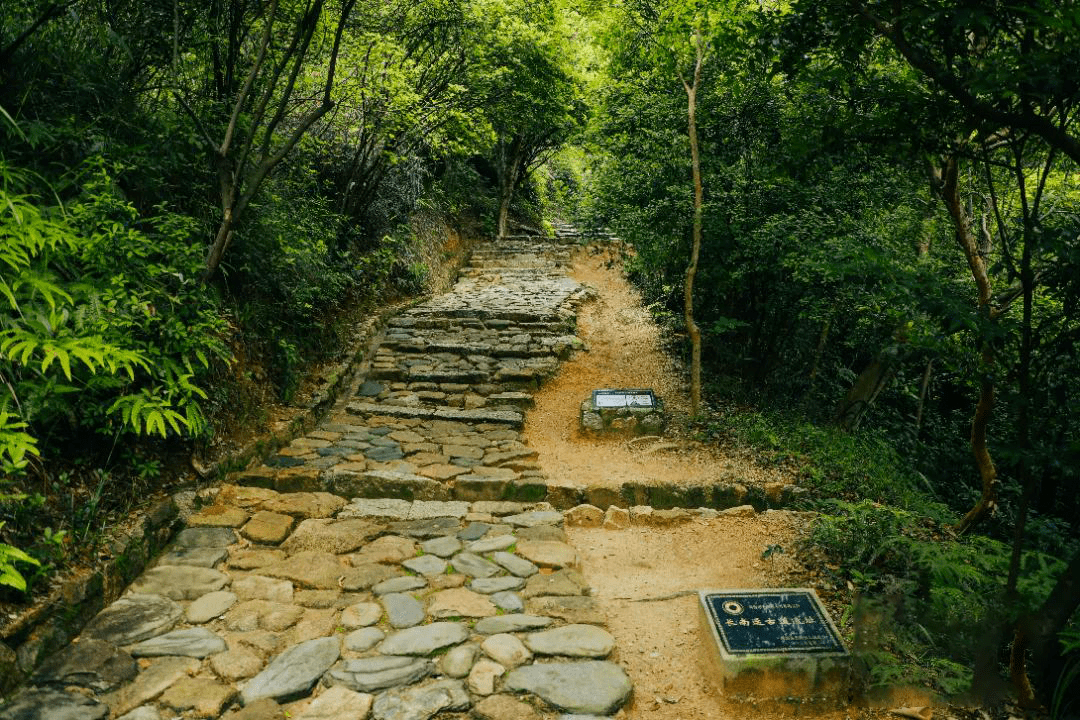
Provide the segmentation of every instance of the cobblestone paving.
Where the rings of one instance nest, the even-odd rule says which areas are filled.
[[[426,720],[431,717],[529,720],[612,715],[629,700],[632,687],[579,569],[578,553],[564,541],[563,514],[541,501],[546,485],[519,433],[531,392],[575,348],[574,311],[587,292],[563,274],[570,252],[562,242],[529,238],[496,241],[478,251],[453,291],[416,306],[392,320],[365,382],[317,429],[284,448],[264,466],[238,474],[194,512],[165,555],[87,626],[79,639],[39,668],[29,687],[0,711],[0,720],[158,720],[178,718]]]

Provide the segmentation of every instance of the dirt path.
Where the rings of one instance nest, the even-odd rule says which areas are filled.
[[[590,247],[577,252],[571,276],[595,290],[597,297],[579,310],[578,333],[589,349],[563,364],[557,376],[546,383],[534,397],[535,406],[526,416],[524,435],[527,444],[539,451],[541,467],[551,484],[581,487],[592,485],[617,487],[625,483],[688,485],[731,477],[758,484],[785,480],[740,459],[723,456],[694,442],[681,441],[679,449],[650,454],[649,444],[633,447],[623,439],[601,439],[585,436],[579,429],[578,415],[581,403],[595,388],[650,387],[662,398],[669,413],[686,416],[689,406],[688,392],[675,362],[662,351],[660,332],[635,289],[622,274],[620,254],[613,247]]]
[[[636,686],[632,703],[619,714],[629,720],[698,720],[747,717],[749,706],[725,701],[709,685],[701,668],[702,645],[695,590],[743,587],[778,587],[798,585],[802,570],[792,552],[804,522],[789,512],[770,512],[754,516],[698,519],[673,528],[639,527],[617,530],[571,528],[568,537],[580,552],[585,575],[617,641],[620,661]],[[621,273],[618,252],[609,248],[590,248],[577,253],[572,277],[596,290],[597,297],[579,311],[578,332],[589,348],[564,364],[557,377],[549,381],[535,397],[535,408],[527,415],[524,433],[550,483],[577,486],[596,484],[615,486],[629,480],[651,484],[687,484],[733,473],[762,482],[783,481],[746,462],[683,440],[678,450],[652,454],[623,440],[590,438],[578,431],[578,407],[593,389],[604,387],[653,387],[673,412],[685,415],[690,403],[677,366],[662,350],[659,330],[642,305],[641,297]],[[832,713],[776,703],[752,707],[754,719],[804,715],[843,718],[845,713]],[[786,549],[763,560],[762,551],[771,544]]]

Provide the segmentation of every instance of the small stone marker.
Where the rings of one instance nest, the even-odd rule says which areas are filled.
[[[656,399],[652,389],[600,389],[593,391],[593,403],[598,408],[623,407],[640,407],[651,408],[656,405]]]
[[[623,388],[619,389],[597,389],[592,392],[590,397],[581,404],[580,422],[583,429],[589,432],[602,433],[612,432],[634,434],[658,432],[664,426],[663,403],[656,396],[652,389],[644,388]]]
[[[705,590],[699,592],[699,606],[706,636],[704,640],[708,664],[706,669],[720,690],[729,696],[826,698],[839,699],[846,697],[849,656],[842,643],[838,632],[814,591],[806,588]]]

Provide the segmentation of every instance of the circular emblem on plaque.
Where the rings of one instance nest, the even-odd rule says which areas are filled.
[[[723,610],[730,615],[739,615],[743,613],[744,609],[742,605],[736,601],[730,600],[723,604]]]

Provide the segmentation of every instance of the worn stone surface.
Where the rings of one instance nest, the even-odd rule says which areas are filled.
[[[462,683],[456,680],[438,680],[411,687],[388,691],[380,695],[373,704],[373,717],[377,720],[428,720],[442,711],[465,711],[472,705],[469,695]]]
[[[167,690],[160,698],[160,703],[179,711],[186,711],[195,717],[204,718],[219,718],[224,708],[237,694],[236,689],[230,685],[223,685],[210,678],[183,678]]]
[[[262,657],[249,648],[243,645],[239,645],[227,651],[210,657],[209,664],[217,676],[225,680],[237,680],[252,677],[262,669],[264,663]]]
[[[579,563],[577,551],[571,546],[565,543],[550,541],[537,541],[523,540],[517,544],[516,553],[526,560],[540,567],[557,568],[569,567],[576,568]]]
[[[470,691],[476,694],[485,696],[493,693],[495,688],[495,681],[506,673],[506,667],[496,662],[485,658],[476,662],[468,675],[467,682]]]
[[[380,596],[380,600],[386,612],[388,620],[391,626],[398,629],[412,627],[422,622],[426,616],[423,606],[416,598],[404,593],[389,593]]]
[[[465,678],[469,673],[477,657],[478,647],[472,644],[467,644],[454,647],[447,651],[440,659],[438,663],[438,669],[441,674],[453,678]]]
[[[443,574],[447,569],[448,565],[447,561],[434,555],[421,555],[402,562],[402,566],[406,569],[417,574],[429,576]]]
[[[374,700],[372,695],[353,691],[341,686],[336,686],[328,689],[318,697],[302,712],[296,716],[296,720],[362,720],[367,717]]]
[[[507,690],[533,693],[561,710],[573,713],[611,715],[629,699],[632,687],[629,677],[617,664],[601,661],[532,664],[519,667],[508,673],[504,683]]]
[[[347,504],[344,499],[330,493],[320,492],[301,492],[283,494],[262,503],[262,508],[267,511],[283,514],[299,518],[326,518],[332,516]]]
[[[287,538],[292,528],[294,520],[292,516],[263,510],[256,513],[240,530],[241,535],[254,542],[264,544],[277,545]]]
[[[258,700],[224,716],[222,720],[286,720],[285,712],[277,702],[270,698],[263,698]]]
[[[334,685],[341,685],[358,692],[373,692],[415,683],[430,675],[435,667],[431,661],[422,658],[377,656],[344,661],[327,673],[327,680]]]
[[[389,579],[376,584],[372,588],[372,592],[378,595],[382,595],[390,593],[399,593],[422,589],[427,587],[428,583],[425,579],[413,576],[402,576]]]
[[[319,551],[301,551],[285,560],[260,568],[260,572],[270,576],[289,580],[305,588],[318,589],[337,588],[342,586],[341,580],[348,574],[354,574],[353,570],[346,566],[335,554]]]
[[[496,614],[497,609],[491,601],[485,596],[464,588],[453,588],[433,593],[428,599],[428,614],[433,618],[439,619],[453,617],[488,617]]]
[[[340,653],[340,641],[333,636],[308,640],[293,646],[273,659],[264,670],[253,678],[244,688],[243,695],[245,704],[264,697],[269,697],[279,701],[307,694],[314,685],[337,660]]]
[[[624,529],[630,526],[630,516],[628,510],[614,506],[610,506],[605,513],[603,523],[604,528],[613,530]]]
[[[558,655],[575,657],[604,658],[610,653],[614,646],[614,637],[607,631],[593,625],[573,624],[527,635],[524,640],[527,647],[535,653],[545,655]]]
[[[533,630],[546,627],[552,623],[552,619],[547,617],[523,614],[509,614],[480,619],[474,627],[475,632],[484,635],[519,632],[527,630]]]
[[[215,569],[188,565],[172,566],[159,565],[144,572],[131,586],[131,591],[140,594],[159,595],[176,600],[195,599],[207,593],[223,589],[231,582],[229,576]]]
[[[227,528],[189,528],[178,533],[174,541],[174,546],[178,548],[223,548],[236,542],[238,538],[234,530]]]
[[[462,548],[462,544],[460,540],[451,536],[443,536],[424,541],[420,547],[423,552],[443,558],[447,558],[458,552]]]
[[[233,528],[241,526],[248,520],[249,514],[240,508],[221,505],[211,505],[202,509],[187,518],[187,524],[191,527],[220,527]]]
[[[200,567],[211,568],[215,567],[229,556],[228,550],[224,548],[177,548],[162,556],[157,564],[162,565],[191,565]]]
[[[354,631],[345,636],[343,642],[345,650],[352,652],[364,652],[372,648],[385,638],[385,633],[380,629],[376,627],[366,627]]]
[[[71,645],[45,661],[33,675],[32,682],[37,685],[50,685],[63,686],[74,685],[89,688],[99,693],[107,692],[134,678],[139,670],[131,655],[107,642],[92,638],[88,638]]]
[[[183,615],[183,611],[180,605],[168,598],[157,595],[129,594],[117,600],[100,613],[84,628],[83,636],[99,639],[115,645],[126,645],[162,634],[173,628]]]
[[[417,545],[413,540],[398,536],[388,535],[379,538],[367,544],[352,556],[352,561],[354,565],[365,563],[400,563],[416,556]]]
[[[594,505],[584,504],[575,507],[565,512],[564,517],[564,521],[567,526],[576,527],[594,528],[602,526],[604,518],[604,511]]]
[[[519,589],[525,584],[524,578],[513,576],[501,576],[490,578],[477,578],[472,580],[469,584],[470,589],[476,592],[484,594],[490,594]]]
[[[468,546],[468,551],[477,554],[482,554],[497,551],[505,550],[513,546],[517,543],[517,538],[513,535],[508,533],[484,538],[470,542]]]
[[[505,667],[512,669],[531,660],[533,656],[529,649],[514,635],[506,633],[499,633],[486,638],[481,645],[481,649],[486,655]]]
[[[237,595],[228,591],[217,591],[204,595],[190,604],[185,612],[186,621],[193,624],[202,624],[222,615],[237,602]]]
[[[311,518],[302,521],[281,546],[290,555],[306,551],[315,551],[336,554],[347,553],[357,549],[378,535],[384,529],[384,525],[363,519],[334,520],[330,519]]]
[[[505,591],[493,593],[491,597],[492,602],[499,608],[504,611],[510,613],[522,613],[525,608],[523,600],[519,594],[515,592]]]
[[[558,618],[571,623],[604,624],[605,619],[594,599],[590,597],[580,596],[542,596],[530,598],[525,605],[530,613]]]
[[[534,575],[527,580],[526,585],[522,593],[523,597],[528,598],[545,595],[563,596],[582,595],[588,594],[589,588],[582,575],[574,569],[564,569],[547,575],[543,574]]]
[[[233,607],[225,616],[225,624],[228,629],[236,631],[251,631],[259,629],[279,632],[292,626],[298,622],[305,613],[304,608],[290,604],[259,600],[253,600],[241,603]]]
[[[498,566],[479,556],[469,552],[460,552],[452,557],[450,562],[456,571],[460,572],[475,578],[486,578],[491,577],[499,573],[500,569]]]
[[[129,648],[133,657],[179,656],[201,658],[227,650],[226,642],[218,635],[203,627],[179,629],[138,643]]]
[[[256,575],[249,575],[235,580],[230,588],[240,600],[265,600],[283,603],[291,603],[294,598],[294,589],[291,581]]]
[[[114,714],[121,715],[155,699],[179,680],[192,674],[199,668],[200,662],[192,658],[164,657],[155,661],[140,672],[134,681],[103,697],[102,701],[109,706]]]
[[[541,525],[560,525],[563,521],[562,513],[555,511],[549,511],[537,510],[514,515],[504,516],[503,521],[517,527],[535,527]]]
[[[346,608],[342,612],[340,620],[342,626],[348,629],[351,629],[370,626],[378,622],[383,613],[383,609],[379,604],[370,602],[365,602],[361,603],[357,603]]]
[[[109,716],[110,707],[93,699],[77,694],[49,688],[32,688],[21,693],[11,702],[0,708],[0,720],[103,720]]]
[[[389,636],[377,647],[381,653],[391,655],[402,655],[425,656],[436,650],[465,642],[469,635],[468,627],[460,623],[448,622],[437,622],[399,631]]]

